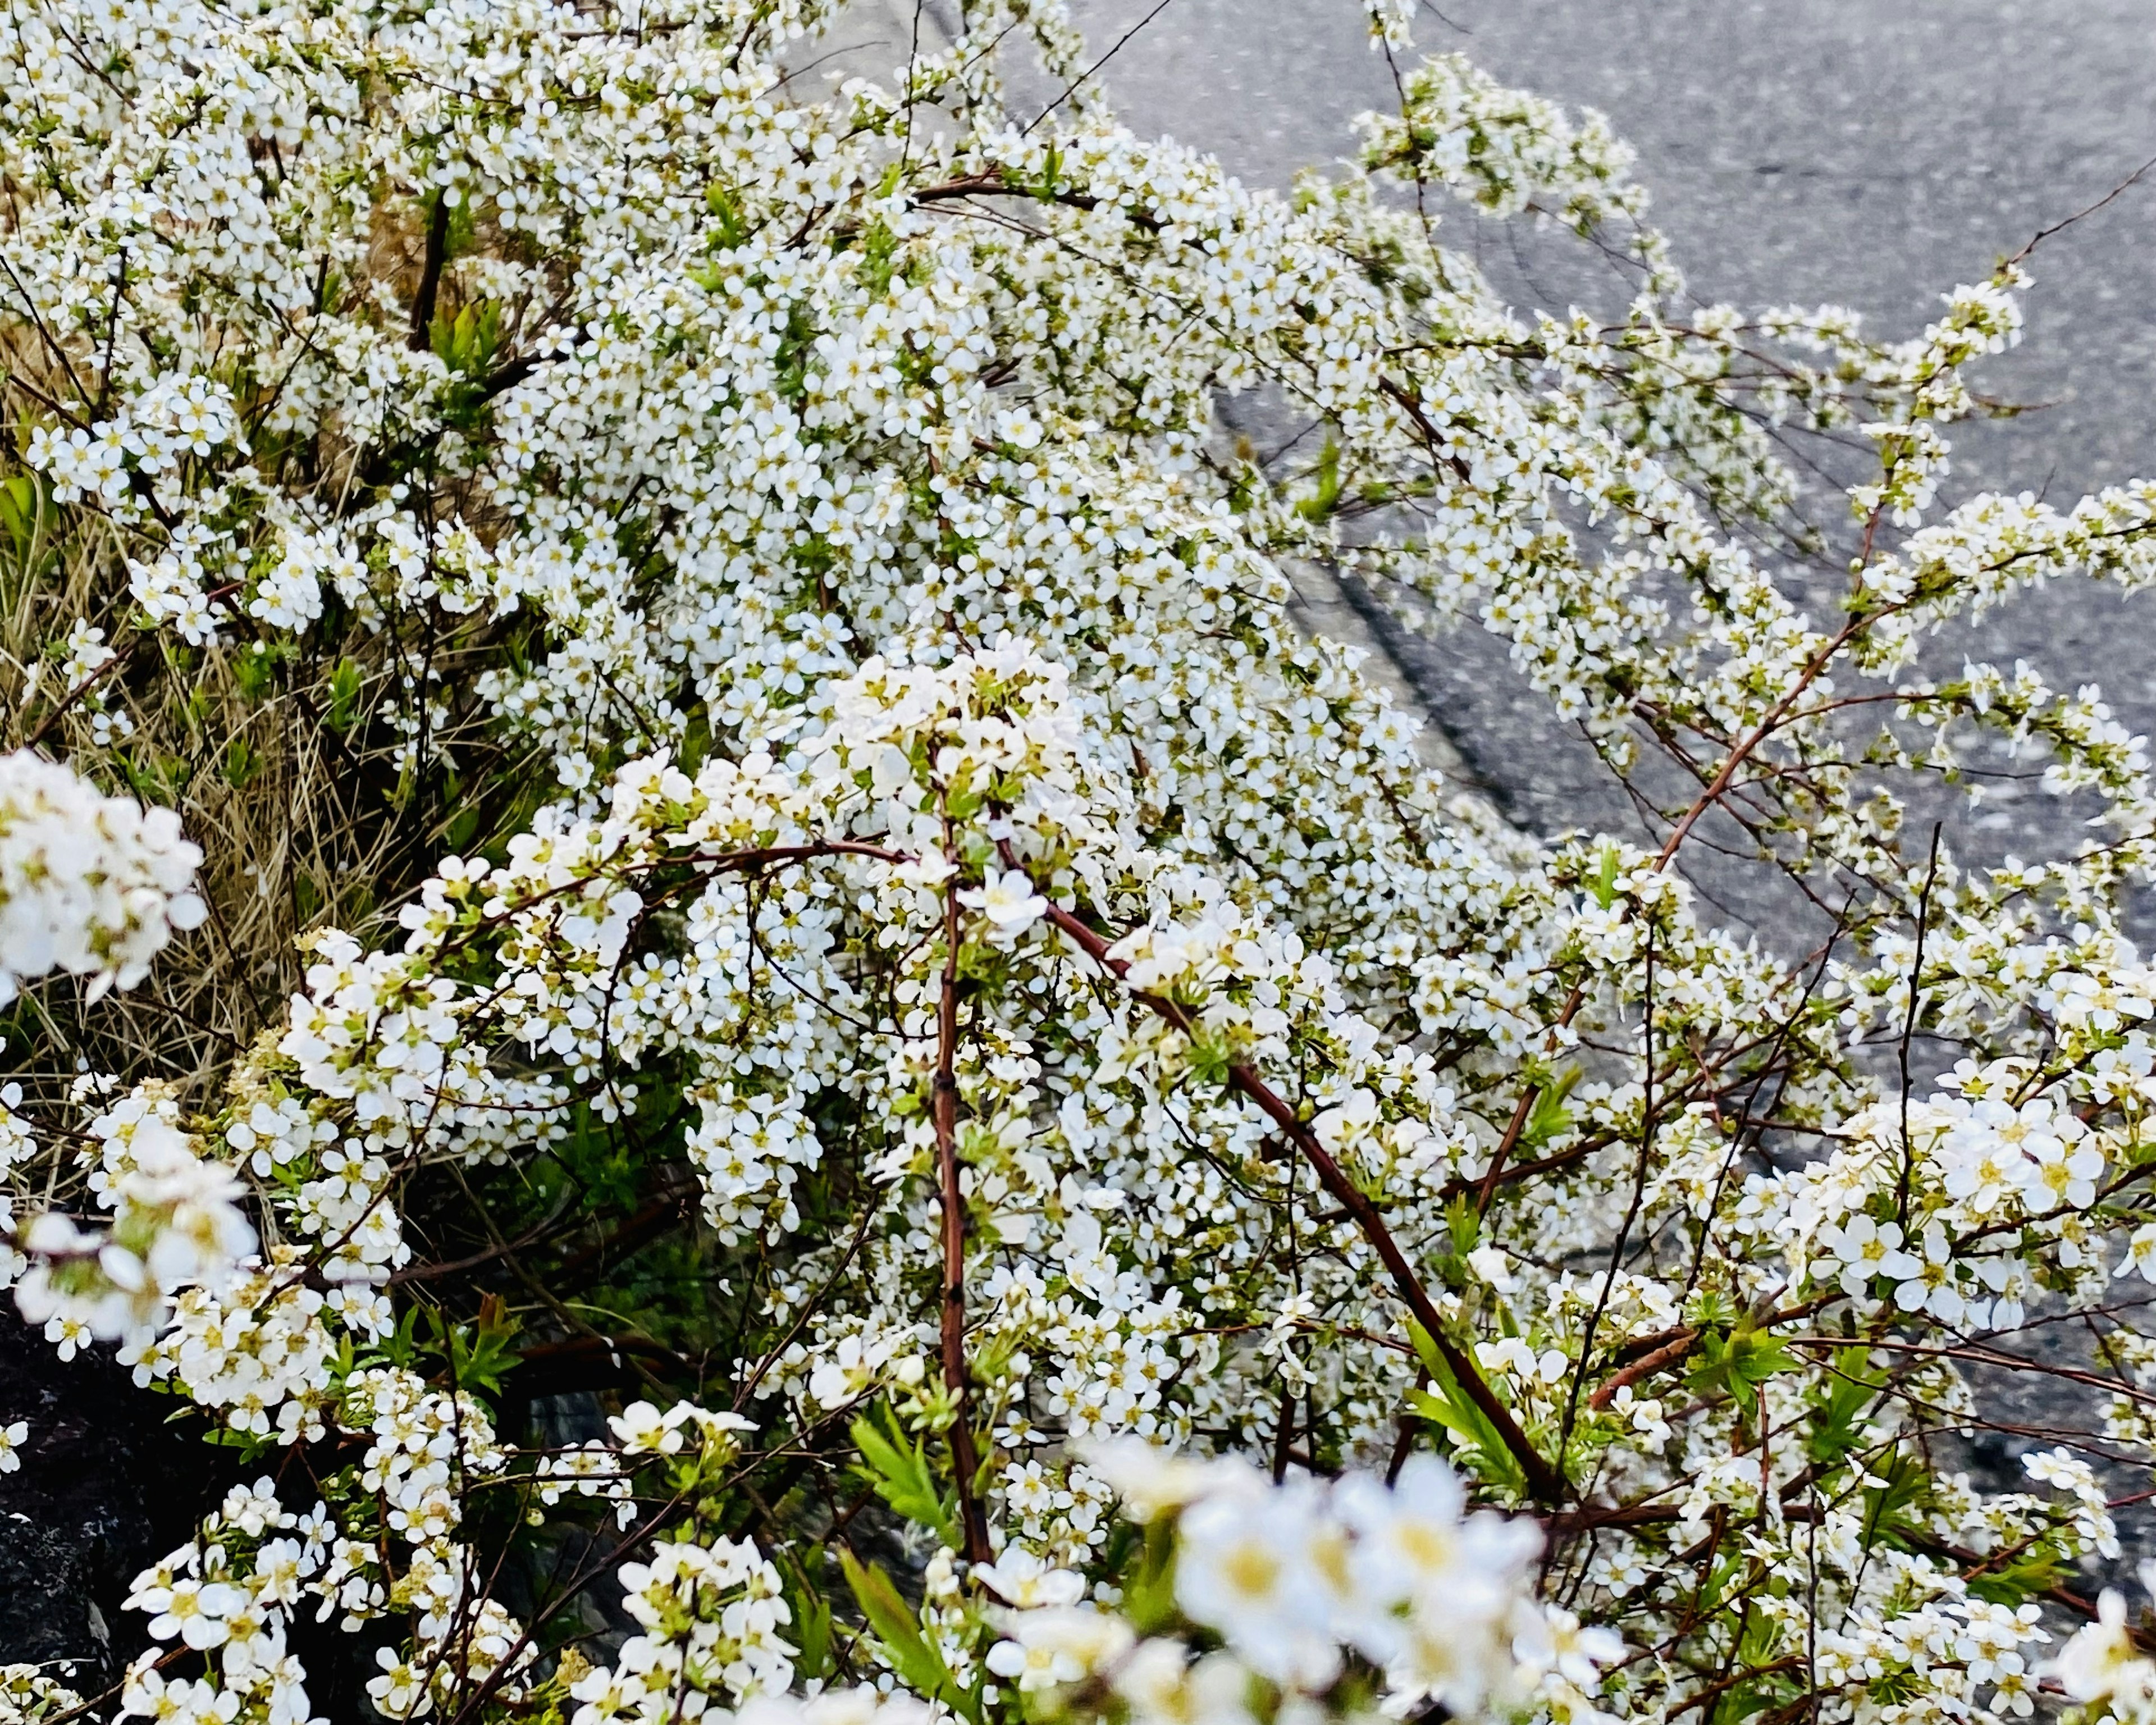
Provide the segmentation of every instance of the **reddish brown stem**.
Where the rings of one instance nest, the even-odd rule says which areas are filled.
[[[1255,1104],[1301,1153],[1331,1198],[1357,1224],[1387,1271],[1409,1312],[1424,1331],[1450,1373],[1491,1425],[1519,1466],[1532,1497],[1547,1505],[1561,1502],[1570,1494],[1563,1474],[1537,1451],[1466,1354],[1450,1340],[1437,1310],[1372,1199],[1343,1171],[1296,1111],[1248,1065],[1238,1063],[1229,1066],[1229,1086]],[[1046,913],[1050,921],[1111,974],[1122,978],[1128,966],[1111,956],[1108,942],[1069,911],[1051,902]],[[1170,1000],[1139,989],[1131,990],[1134,998],[1187,1035],[1193,1028],[1183,1009]],[[1022,867],[1007,845],[1004,858],[1009,867]]]
[[[984,1517],[974,1488],[979,1466],[971,1425],[970,1379],[966,1356],[964,1271],[965,1216],[956,1143],[957,1090],[954,1068],[957,1040],[957,959],[960,934],[955,872],[945,891],[946,954],[938,1014],[938,1052],[932,1107],[937,1157],[942,1214],[942,1281],[940,1341],[944,1384],[955,1404],[950,1444],[966,1557],[973,1564],[986,1564],[993,1560]]]
[[[1687,1330],[1662,1346],[1642,1356],[1605,1380],[1589,1398],[1589,1406],[1598,1410],[1606,1409],[1621,1389],[1637,1383],[1683,1359],[1697,1343],[1697,1331]]]

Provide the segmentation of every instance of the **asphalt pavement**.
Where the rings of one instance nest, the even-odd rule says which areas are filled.
[[[1915,334],[1956,282],[1978,279],[2041,229],[2097,201],[2156,152],[2156,6],[2147,0],[1448,0],[1424,3],[1417,28],[1419,51],[1462,51],[1500,79],[1606,115],[1639,153],[1637,172],[1697,295],[1748,306],[1826,301],[1854,307],[1881,336]],[[2033,259],[2025,341],[1984,373],[1987,390],[2041,408],[2010,422],[1959,428],[1948,499],[1979,489],[2031,490],[2062,502],[2096,486],[2156,471],[2156,170],[2145,181],[2045,242]],[[1299,168],[1347,155],[1354,114],[1391,101],[1391,74],[1352,0],[1076,0],[1074,10],[1096,54],[1120,46],[1098,73],[1131,126],[1209,149],[1248,184],[1284,187]],[[1625,826],[1635,819],[1600,766],[1509,668],[1502,644],[1470,630],[1397,646],[1422,701],[1508,814],[1532,830]],[[1938,650],[2038,663],[2058,687],[2097,682],[2137,732],[2156,728],[2156,594],[2131,599],[2077,580],[2005,608]],[[1460,214],[1450,234],[1519,304],[1560,311],[1596,289],[1548,244]],[[1989,803],[1961,834],[1964,850],[2039,852],[2073,842],[2082,812],[2011,791]]]

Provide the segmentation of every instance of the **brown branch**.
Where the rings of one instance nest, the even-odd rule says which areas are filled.
[[[121,669],[131,657],[135,643],[132,639],[126,647],[116,651],[70,690],[24,739],[20,747],[26,749],[34,748],[50,733],[69,711],[110,675]]]
[[[1589,1396],[1589,1406],[1598,1409],[1606,1409],[1620,1389],[1640,1382],[1683,1361],[1702,1338],[1702,1332],[1697,1326],[1685,1326],[1630,1339],[1610,1351],[1604,1363],[1620,1368]],[[1811,1316],[1842,1296],[1838,1290],[1772,1312],[1756,1323],[1760,1331]]]
[[[1760,1677],[1780,1673],[1803,1666],[1807,1663],[1802,1656],[1791,1655],[1762,1666],[1744,1670],[1698,1691],[1666,1717],[1673,1720],[1696,1708],[1708,1705],[1731,1690]]]
[[[431,327],[435,314],[441,275],[446,261],[450,213],[448,187],[437,189],[427,233],[424,257],[412,306],[408,348],[414,352],[428,351],[431,346]]]
[[[1605,1409],[1621,1389],[1634,1384],[1685,1358],[1697,1344],[1700,1332],[1691,1327],[1612,1374],[1589,1398],[1589,1407],[1597,1410]]]
[[[1510,1408],[1496,1397],[1470,1358],[1452,1342],[1432,1301],[1373,1202],[1343,1171],[1296,1111],[1246,1064],[1229,1066],[1229,1086],[1257,1106],[1302,1154],[1331,1197],[1357,1224],[1389,1274],[1399,1295],[1464,1392],[1483,1414],[1520,1466],[1533,1497],[1553,1504],[1570,1495],[1563,1473],[1543,1456],[1521,1430]],[[1129,967],[1110,955],[1109,944],[1070,911],[1050,901],[1046,917],[1104,969],[1121,980]],[[1194,1028],[1181,1007],[1162,997],[1133,988],[1132,997],[1188,1036]],[[1024,869],[1007,840],[1001,847],[1007,867]]]
[[[1855,636],[1899,606],[1856,615],[1815,655],[1785,694],[1770,710],[1757,727],[1730,751],[1716,775],[1673,828],[1655,865],[1657,871],[1666,867],[1681,848],[1698,819],[1725,795],[1738,769],[1765,741],[1791,720],[1792,711],[1804,695]]]
[[[955,1404],[950,1443],[966,1556],[972,1564],[988,1564],[993,1558],[984,1516],[974,1490],[978,1462],[972,1431],[970,1380],[965,1350],[965,1214],[956,1144],[957,1089],[954,1066],[958,1034],[957,1003],[959,927],[956,870],[945,886],[945,958],[938,1013],[938,1050],[932,1111],[937,1149],[942,1213],[942,1279],[940,1341],[944,1385]]]

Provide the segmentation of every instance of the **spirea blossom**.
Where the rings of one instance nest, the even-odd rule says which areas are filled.
[[[191,889],[203,853],[181,836],[178,816],[167,809],[145,809],[131,798],[105,796],[69,769],[24,750],[0,757],[0,1004],[13,998],[21,983],[58,969],[90,978],[92,995],[136,984],[174,933],[197,927],[206,913],[203,900]]]
[[[108,1229],[89,1231],[63,1213],[33,1215],[21,1231],[21,1245],[33,1262],[15,1290],[23,1317],[59,1341],[77,1327],[100,1340],[150,1341],[163,1322],[171,1297],[189,1287],[221,1293],[231,1285],[239,1265],[255,1247],[255,1235],[239,1205],[245,1191],[231,1170],[203,1158],[158,1105],[132,1097],[93,1123],[105,1146],[96,1182],[100,1203],[114,1212]]]
[[[312,1715],[297,1615],[365,1647],[357,1681],[384,1717],[1004,1725],[1056,1711],[1151,1725],[1306,1725],[1389,1709],[1576,1725],[1725,1712],[1835,1725],[2025,1717],[2069,1576],[2124,1549],[2118,1466],[2156,1464],[2156,1349],[2122,1280],[2156,1281],[2156,979],[2130,932],[2156,853],[2147,750],[2092,686],[1935,651],[1940,630],[2069,572],[2138,590],[2156,578],[2156,490],[2124,483],[2077,502],[1952,494],[1954,426],[1986,405],[1967,369],[2017,341],[2037,253],[1951,290],[1906,340],[1876,339],[1844,308],[1697,304],[1608,124],[1404,48],[1412,8],[1354,7],[1400,74],[1347,163],[1278,196],[1114,121],[1061,5],[981,0],[946,41],[924,10],[903,62],[815,97],[822,0],[207,6],[192,0],[21,0],[0,39],[4,558],[23,578],[0,689],[23,737],[179,809],[204,845],[30,753],[1,772],[0,967],[126,983],[191,920],[198,962],[126,999],[41,989],[0,1100],[0,1268],[64,1358],[112,1341],[137,1383],[196,1409],[245,1478],[134,1586],[126,1716],[300,1725]],[[1318,569],[1419,626],[1480,629],[1633,793],[1636,829],[1537,840],[1456,783],[1360,655],[1297,624]],[[1537,316],[1507,305],[1444,224],[1457,201],[1610,263],[1622,305]],[[2010,776],[2067,806],[2087,843],[1987,862],[1910,800]],[[1691,865],[1707,850],[1822,924],[1803,958],[1726,927]],[[1974,1445],[2004,1373],[2068,1384],[2020,1466]],[[2092,1698],[2127,1655],[2110,1605],[2065,1667]],[[1048,113],[1005,98],[1017,55],[1070,90]],[[2031,1312],[2086,1339],[2087,1358],[2017,1346]],[[629,1620],[603,1658],[587,1606],[611,1581]],[[1804,473],[1864,466],[1825,510]]]

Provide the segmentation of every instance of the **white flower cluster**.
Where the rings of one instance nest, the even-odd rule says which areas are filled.
[[[315,927],[290,1005],[264,1024],[261,966],[215,967],[211,1053],[92,1083],[55,1034],[0,1099],[7,1262],[66,1350],[124,1331],[127,1363],[324,1485],[318,1534],[240,1506],[141,1599],[208,1673],[137,1672],[151,1713],[290,1725],[283,1571],[345,1630],[378,1638],[377,1712],[475,1719],[493,1705],[853,1725],[1020,1702],[1274,1725],[1351,1667],[1403,1707],[1877,1724],[2025,1713],[2040,1599],[2122,1543],[2093,1455],[2156,1462],[2156,1350],[2115,1281],[2156,1273],[2156,984],[2124,931],[2156,855],[2147,752],[2094,691],[1983,664],[1920,675],[1927,637],[2026,586],[2080,570],[2131,590],[2156,579],[2156,488],[1939,506],[1970,364],[2018,338],[2020,265],[1958,290],[1911,341],[1872,342],[1847,311],[1691,305],[1612,135],[1449,59],[1409,66],[1353,165],[1280,199],[1113,124],[1053,0],[982,0],[894,77],[804,103],[780,68],[830,9],[812,0],[596,3],[14,0],[0,49],[7,522],[32,581],[30,667],[0,691],[101,783],[144,783],[168,742],[205,809],[277,803],[249,774],[335,759],[363,878],[340,903],[395,905],[397,936]],[[1285,569],[1323,558],[1436,624],[1475,622],[1629,774],[1651,839],[1528,845],[1441,780],[1349,652],[1296,630]],[[62,968],[122,984],[201,909],[172,824],[25,754],[0,762],[0,984]],[[2062,1404],[2013,1490],[1953,1471],[1984,1373],[2050,1368],[2005,1347],[2041,1294],[2087,1327],[2098,1432]],[[652,1380],[601,1445],[519,1443],[456,1371],[521,1372],[465,1297]],[[1902,782],[1962,776],[1988,750],[2096,824],[2074,854],[1979,867],[1907,844]],[[1517,316],[1438,225],[1446,198],[1585,233],[1636,289],[1616,317]],[[641,1634],[603,1671],[546,1674],[566,1603],[511,1619],[503,1575],[590,1519],[630,1534]],[[1751,860],[1835,925],[1808,966],[1702,923],[1682,865],[1703,843]],[[864,1579],[862,1647],[813,1606],[819,1548],[877,1502],[929,1541],[921,1609]],[[1876,454],[1840,529],[1811,519],[1781,439],[1856,433]],[[1308,416],[1314,434],[1265,464],[1220,435],[1220,393],[1256,390]],[[667,1228],[700,1303],[639,1335],[646,1277],[590,1282]],[[1178,1502],[1172,1585],[1113,1515],[1111,1478]],[[1074,97],[1039,120],[1004,105],[998,68],[1028,42]],[[1882,1044],[1961,1060],[1938,1081],[1876,1082]],[[1086,1462],[1087,1440],[1142,1437],[1194,1460]],[[778,1692],[882,1664],[893,1693]],[[520,1529],[502,1569],[479,1562],[472,1525]],[[1366,17],[1397,54],[1411,8],[1374,0]],[[104,1202],[108,1231],[18,1219]],[[239,716],[214,760],[193,732],[209,708]],[[414,843],[458,846],[406,893]]]
[[[302,1514],[285,1507],[272,1479],[233,1488],[192,1540],[136,1578],[128,1606],[147,1614],[151,1638],[204,1656],[204,1676],[168,1677],[164,1652],[152,1649],[130,1668],[119,1716],[228,1723],[237,1717],[269,1725],[305,1725],[311,1716],[303,1666],[286,1645],[295,1611],[311,1602],[317,1622],[335,1616],[349,1630],[395,1609],[410,1614],[414,1638],[408,1657],[383,1648],[367,1690],[373,1707],[389,1718],[425,1717],[438,1701],[485,1682],[514,1702],[518,1676],[535,1657],[527,1636],[496,1601],[474,1589],[470,1553],[454,1541],[465,1482],[497,1472],[504,1461],[488,1423],[467,1399],[439,1395],[407,1373],[377,1368],[356,1375],[344,1388],[336,1417],[371,1437],[356,1476],[380,1519],[367,1538],[358,1538],[322,1502]]]
[[[2070,1700],[2090,1710],[2090,1717],[2110,1716],[2127,1725],[2142,1725],[2156,1716],[2156,1663],[2128,1625],[2126,1598],[2119,1590],[2107,1589],[2099,1598],[2097,1620],[2078,1630],[2064,1645],[2054,1666],[2061,1688]],[[2143,1589],[2156,1596],[2156,1568],[2144,1563],[2139,1574]]]
[[[26,750],[0,757],[0,1005],[13,999],[21,983],[58,969],[90,978],[92,998],[115,986],[133,988],[174,934],[198,926],[207,910],[192,888],[202,852],[181,836],[178,817],[167,809],[145,809],[130,797],[107,797],[71,771]]]
[[[73,1715],[84,1705],[81,1696],[35,1664],[12,1663],[0,1666],[0,1725],[44,1725],[44,1722]]]
[[[661,1725],[665,1720],[701,1716],[715,1701],[723,1706],[787,1692],[793,1678],[793,1647],[782,1635],[790,1615],[778,1572],[752,1543],[720,1538],[702,1544],[684,1538],[659,1544],[649,1562],[624,1564],[619,1572],[625,1609],[643,1630],[624,1644],[616,1666],[595,1668],[579,1679],[571,1692],[578,1703],[572,1725],[610,1725],[625,1720]]]
[[[1357,1651],[1383,1672],[1385,1713],[1402,1717],[1435,1700],[1456,1717],[1506,1717],[1532,1701],[1573,1719],[1593,1719],[1599,1669],[1622,1652],[1617,1638],[1532,1596],[1531,1568],[1543,1541],[1533,1523],[1467,1510],[1459,1478],[1434,1457],[1412,1459],[1395,1484],[1359,1475],[1325,1487],[1306,1478],[1281,1486],[1237,1461],[1183,1461],[1127,1439],[1092,1450],[1088,1461],[1145,1520],[1176,1512],[1173,1589],[1182,1615],[1224,1641],[1224,1651],[1197,1659],[1174,1638],[1142,1639],[1122,1617],[1080,1604],[1081,1579],[1011,1558],[978,1573],[989,1588],[1016,1605],[987,1666],[1026,1692],[1102,1682],[1142,1722],[1245,1718],[1253,1675],[1291,1692],[1322,1696],[1342,1676],[1343,1649]]]
[[[223,1292],[257,1242],[241,1206],[246,1190],[231,1169],[200,1157],[193,1142],[175,1125],[170,1098],[136,1092],[90,1122],[90,1136],[100,1145],[99,1163],[89,1182],[100,1205],[114,1212],[109,1229],[92,1233],[61,1212],[33,1215],[20,1230],[21,1248],[32,1262],[15,1289],[23,1317],[61,1346],[63,1358],[90,1338],[147,1344],[163,1325],[174,1298],[188,1288]]]
[[[244,1714],[285,1725],[303,1725],[311,1716],[304,1669],[287,1645],[287,1630],[307,1593],[318,1591],[335,1543],[334,1522],[321,1503],[302,1515],[280,1504],[274,1482],[265,1478],[233,1488],[203,1523],[197,1537],[136,1578],[127,1605],[149,1615],[151,1638],[203,1656],[205,1676],[167,1676],[167,1657],[162,1647],[138,1658],[127,1674],[118,1715],[208,1725]]]

